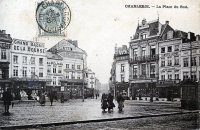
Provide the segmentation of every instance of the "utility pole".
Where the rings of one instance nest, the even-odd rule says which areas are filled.
[[[85,77],[84,68],[85,70],[84,65],[84,56],[82,60],[83,60],[83,73],[82,71],[83,75],[83,80],[82,93],[82,102],[84,102],[84,81]]]

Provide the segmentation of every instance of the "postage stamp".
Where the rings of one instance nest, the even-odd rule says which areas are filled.
[[[62,31],[66,29],[66,27],[70,24],[71,18],[71,11],[68,5],[62,0],[55,0],[47,1],[49,0],[45,0],[43,1],[37,5],[36,14],[36,20],[38,24],[39,27],[43,30],[48,33],[57,33]]]

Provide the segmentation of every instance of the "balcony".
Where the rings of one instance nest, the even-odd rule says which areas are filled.
[[[130,76],[131,78],[129,79],[136,80],[142,80],[146,79],[144,80],[149,79],[155,79],[156,78],[155,74],[150,74],[150,76],[146,75],[134,75]]]
[[[157,54],[155,55],[150,55],[144,56],[140,56],[132,58],[129,59],[129,63],[133,63],[131,64],[138,63],[142,63],[146,62],[155,61],[159,59],[159,55]]]

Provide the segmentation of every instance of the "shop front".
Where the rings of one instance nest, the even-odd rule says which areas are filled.
[[[165,98],[169,101],[173,101],[175,97],[176,98],[180,98],[181,90],[181,88],[179,84],[180,82],[180,80],[167,80],[165,81],[158,81],[158,84],[157,82],[156,86],[158,89],[158,97],[161,98]]]
[[[61,85],[60,87],[56,87],[57,89],[57,91],[60,98],[61,93],[65,94],[64,95],[64,98],[67,99],[81,99],[83,96],[83,89],[84,89],[84,97],[87,98],[87,97],[90,92],[88,88],[87,87],[87,83],[80,79],[64,79],[66,80],[61,80]],[[83,88],[83,84],[84,84],[84,88]]]

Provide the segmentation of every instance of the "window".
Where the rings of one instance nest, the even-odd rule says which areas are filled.
[[[183,72],[183,80],[188,79],[189,72]]]
[[[172,52],[172,47],[170,45],[168,48],[168,52]]]
[[[62,66],[58,66],[58,73],[62,73]]]
[[[179,51],[179,45],[175,45],[175,51]]]
[[[18,76],[18,66],[14,66],[13,70],[13,74],[14,78],[16,76]]]
[[[31,57],[31,64],[34,65],[35,63],[35,57]]]
[[[23,64],[27,64],[27,57],[25,56],[23,56]]]
[[[56,77],[53,77],[53,85],[56,85]]]
[[[6,51],[7,50],[3,49],[1,51],[1,59],[6,59]]]
[[[80,70],[81,69],[81,65],[77,65],[77,70]]]
[[[191,74],[191,78],[192,80],[196,80],[196,72],[192,72]]]
[[[23,77],[27,77],[27,67],[23,67],[22,73]]]
[[[161,67],[164,67],[165,65],[165,60],[162,60],[161,63]]]
[[[35,76],[35,67],[31,67],[31,77]]]
[[[161,75],[161,80],[165,80],[165,75]]]
[[[175,57],[174,58],[175,62],[174,65],[179,65],[179,57],[177,56]]]
[[[69,69],[69,64],[66,64],[66,68]]]
[[[183,63],[184,67],[188,67],[188,58],[184,58],[183,61]]]
[[[75,76],[73,72],[71,74],[71,79],[75,79]]]
[[[172,39],[173,37],[173,31],[168,31],[167,34],[167,39]]]
[[[14,63],[17,64],[18,64],[18,56],[14,55],[13,60]]]
[[[175,79],[179,79],[179,74],[175,74]]]
[[[151,62],[150,67],[150,78],[155,78],[155,64],[152,64]]]
[[[72,69],[75,69],[75,65],[72,65]]]
[[[121,72],[124,72],[124,64],[121,64]]]
[[[53,73],[56,73],[56,65],[54,65],[53,68]]]
[[[62,77],[58,77],[58,85],[62,85],[61,84]]]
[[[42,66],[43,64],[43,58],[39,58],[39,65]]]
[[[172,61],[170,57],[168,57],[168,66],[171,66],[172,65]]]
[[[135,64],[133,67],[133,77],[135,77],[136,79],[137,75],[137,66]]]
[[[43,68],[39,68],[39,77],[43,77]]]
[[[142,50],[142,56],[145,56],[146,54],[146,48],[143,47]]]
[[[47,68],[47,73],[51,73],[51,65],[48,65]]]
[[[165,53],[165,47],[162,47],[161,49],[161,53]]]
[[[124,75],[121,75],[121,82],[124,82],[124,77],[125,79]]]
[[[151,56],[155,56],[156,53],[155,46],[151,46],[151,54],[150,52]]]
[[[171,80],[172,78],[172,74],[168,74],[168,79]]]
[[[192,57],[191,67],[192,66],[196,66],[196,57]]]
[[[137,58],[137,49],[133,49],[133,57],[135,61]]]
[[[77,76],[77,79],[81,79],[81,77],[79,73]]]
[[[142,75],[146,75],[146,64],[142,64]]]
[[[69,79],[69,73],[66,73],[66,79]]]

